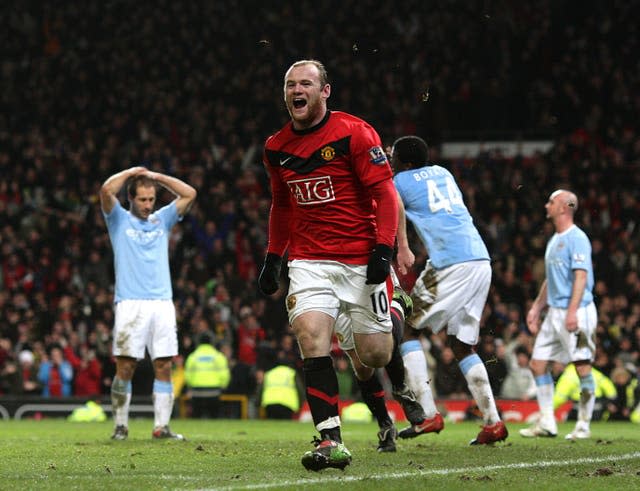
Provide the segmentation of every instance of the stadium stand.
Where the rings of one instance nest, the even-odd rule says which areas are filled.
[[[87,0],[81,7],[73,2],[11,3],[0,8],[0,71],[0,395],[39,394],[19,354],[30,351],[36,367],[53,345],[61,346],[79,374],[95,359],[100,363],[99,395],[108,394],[113,369],[109,341],[113,319],[111,253],[97,195],[102,180],[133,162],[183,178],[199,190],[198,202],[187,219],[173,230],[171,252],[182,357],[189,355],[203,321],[229,353],[234,375],[233,392],[253,396],[262,352],[277,350],[295,359],[295,346],[280,346],[288,327],[282,295],[266,299],[256,288],[257,268],[263,257],[267,238],[266,221],[270,199],[261,160],[262,141],[285,121],[281,73],[295,59],[311,56],[325,61],[337,92],[329,107],[343,108],[374,123],[387,143],[408,132],[420,134],[430,142],[434,157],[453,171],[492,255],[494,280],[482,325],[494,344],[531,346],[523,318],[541,280],[543,247],[551,230],[541,205],[550,191],[566,185],[582,199],[576,221],[592,236],[599,315],[597,368],[607,374],[621,366],[637,378],[640,353],[640,131],[640,71],[638,66],[640,1],[586,1],[478,2],[446,1],[430,7],[430,2],[301,1],[294,15],[290,7],[251,3],[161,0],[155,3]],[[553,142],[547,150],[515,155],[481,145],[476,153],[443,158],[440,145],[452,141],[487,141],[493,138],[513,142],[544,139]],[[251,309],[261,332],[254,361],[237,360],[241,309]],[[439,358],[441,339],[427,340],[434,360]],[[426,253],[415,242],[418,268]],[[150,377],[142,366],[135,377]],[[410,288],[412,272],[401,280]]]

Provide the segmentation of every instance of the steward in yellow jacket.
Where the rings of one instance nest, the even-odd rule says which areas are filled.
[[[265,409],[265,414],[268,419],[292,419],[293,415],[300,409],[300,402],[299,383],[296,371],[288,365],[280,364],[269,370],[264,373],[261,396],[261,407]]]
[[[191,395],[192,417],[197,418],[218,418],[220,403],[220,396],[229,383],[231,375],[226,356],[211,345],[211,336],[205,333],[201,336],[199,346],[186,358],[184,371],[185,383]]]

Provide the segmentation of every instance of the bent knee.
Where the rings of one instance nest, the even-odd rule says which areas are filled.
[[[366,354],[360,355],[360,359],[362,363],[368,367],[375,368],[381,368],[385,366],[390,362],[391,358],[391,350],[369,350]]]
[[[365,335],[355,333],[354,339],[358,356],[363,364],[372,368],[381,368],[388,364],[391,359],[393,347],[393,339],[391,333],[381,333]]]

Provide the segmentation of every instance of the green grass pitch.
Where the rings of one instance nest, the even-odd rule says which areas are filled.
[[[150,440],[152,421],[145,419],[131,420],[128,441],[111,441],[112,423],[71,423],[61,419],[0,421],[0,489],[115,490],[206,489],[249,490],[253,489],[296,490],[303,489],[408,490],[472,489],[611,490],[640,489],[640,427],[629,423],[592,423],[592,439],[575,442],[567,441],[562,437],[574,426],[569,423],[561,424],[559,437],[552,439],[524,439],[517,434],[521,424],[509,424],[510,436],[506,442],[490,446],[469,446],[468,442],[480,430],[477,423],[448,423],[443,432],[399,442],[396,454],[377,454],[376,424],[349,423],[343,424],[343,439],[353,455],[353,462],[344,472],[336,469],[308,472],[299,464],[302,454],[313,447],[310,443],[315,432],[311,423],[247,420],[173,420],[172,429],[188,437],[187,442]]]

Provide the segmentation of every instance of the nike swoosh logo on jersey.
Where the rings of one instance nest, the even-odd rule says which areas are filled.
[[[289,157],[283,160],[284,159],[280,159],[280,166],[284,166],[287,162],[293,158],[293,156],[289,156]]]

